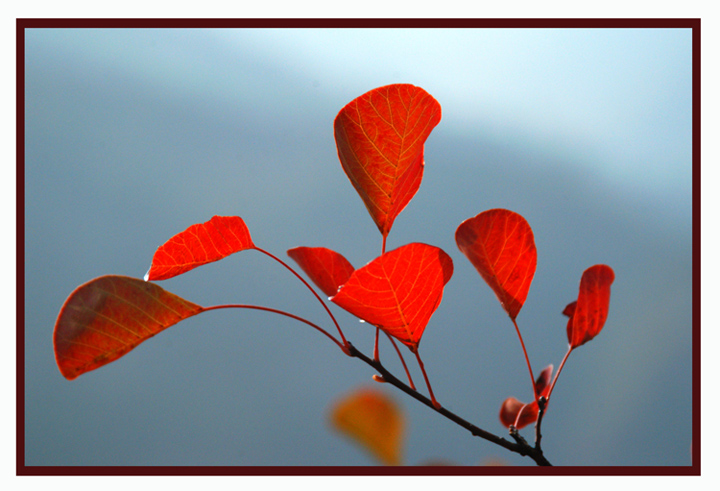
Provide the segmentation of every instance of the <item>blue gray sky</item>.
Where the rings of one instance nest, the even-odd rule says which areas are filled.
[[[535,373],[561,361],[566,349],[564,306],[575,298],[582,271],[595,263],[609,264],[615,271],[609,320],[600,336],[570,355],[543,425],[545,454],[555,465],[690,465],[692,320],[691,31],[686,29],[242,29],[235,30],[33,29],[26,31],[25,464],[30,465],[375,465],[369,455],[331,430],[326,417],[335,400],[357,387],[372,384],[373,371],[306,326],[261,312],[213,311],[175,325],[114,363],[69,382],[56,370],[51,335],[60,306],[75,287],[105,273],[143,277],[156,248],[174,234],[216,215],[241,215],[258,245],[284,258],[287,249],[301,245],[332,247],[359,267],[378,255],[382,239],[338,162],[332,131],[333,118],[346,103],[374,87],[407,82],[424,88],[440,102],[444,116],[427,141],[425,177],[418,193],[394,224],[387,248],[423,241],[445,249],[456,268],[440,307],[426,329],[420,350],[437,398],[444,406],[484,429],[504,435],[496,414],[505,397],[532,398],[527,372],[513,327],[492,293],[454,244],[454,230],[463,220],[489,208],[508,208],[523,215],[534,229],[539,264],[528,299],[518,319]],[[321,308],[288,272],[252,250],[161,283],[164,288],[198,304],[251,303],[283,309],[331,327]],[[533,463],[478,439],[391,388],[381,385],[407,413],[406,464],[413,465],[440,459],[466,466],[499,459],[514,466]],[[347,337],[366,354],[372,351],[373,331],[333,305]],[[381,346],[381,357],[391,369],[401,370],[387,343]],[[423,379],[411,360],[414,378]]]

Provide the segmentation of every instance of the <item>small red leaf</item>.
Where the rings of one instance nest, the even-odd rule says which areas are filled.
[[[424,330],[429,320],[441,302],[444,285],[450,280],[453,272],[452,260],[445,252],[436,247],[419,243],[412,243],[386,253],[354,272],[331,301],[363,320],[382,329],[416,351]]]
[[[424,143],[441,118],[441,107],[433,97],[421,88],[406,84],[395,84],[374,89],[348,103],[338,114],[334,123],[334,132],[339,159],[345,172],[362,199],[383,237],[387,236],[397,215],[402,211],[418,190],[422,179],[424,164]]]
[[[456,232],[456,241],[459,248],[466,256],[491,288],[510,317],[515,320],[525,301],[536,269],[537,256],[532,229],[522,216],[512,211],[501,209],[491,209],[461,223]]]
[[[539,407],[536,400],[530,403],[526,404],[511,396],[503,402],[499,415],[501,422],[505,427],[515,426],[518,430],[536,421],[539,414]],[[536,398],[543,397],[548,398],[551,387],[551,382],[553,365],[548,365],[541,373],[535,381]]]
[[[234,216],[214,216],[210,221],[193,225],[184,231],[174,236],[157,249],[153,257],[151,268],[145,276],[146,280],[156,281],[168,279],[186,272],[199,266],[222,259],[234,253],[255,247],[253,243],[246,225],[240,217]]]
[[[502,424],[506,427],[514,426],[519,430],[530,424],[536,421],[539,413],[539,409],[537,403],[533,402],[529,404],[525,404],[512,396],[503,402],[500,410],[499,417]]]
[[[121,276],[102,276],[82,285],[72,292],[61,309],[54,330],[54,346],[56,361],[63,376],[69,380],[114,361],[154,335],[184,319],[200,313],[203,308],[171,293],[154,284],[137,279]]]
[[[335,295],[340,287],[346,282],[354,271],[353,267],[347,259],[338,253],[326,248],[297,247],[287,251],[287,253],[302,269],[308,276],[315,285],[329,297]]]
[[[610,297],[610,288],[615,278],[614,271],[607,265],[595,265],[584,271],[581,279],[578,298],[573,308],[570,303],[563,312],[571,316],[568,326],[572,323],[572,327],[568,329],[568,340],[572,349],[579,347],[594,338],[602,329],[608,316]]]
[[[548,393],[551,387],[550,386],[552,376],[553,366],[552,364],[547,366],[536,379],[535,388],[537,393],[537,397],[541,397],[543,396],[547,398],[549,395]]]

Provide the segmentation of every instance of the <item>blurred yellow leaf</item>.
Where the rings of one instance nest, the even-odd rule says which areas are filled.
[[[331,421],[334,428],[362,445],[384,465],[402,465],[402,443],[405,421],[402,413],[392,399],[380,390],[373,388],[360,388],[340,399],[331,410]]]

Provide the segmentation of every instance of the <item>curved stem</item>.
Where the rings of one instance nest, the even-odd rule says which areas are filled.
[[[531,378],[531,382],[533,390],[533,396],[537,402],[538,396],[536,389],[535,380],[525,345],[518,326],[515,319],[512,317],[512,321],[521,344],[523,352],[529,372]]]
[[[326,304],[317,293],[314,288],[291,267],[279,258],[267,251],[256,246],[255,249],[260,252],[268,256],[278,262],[291,272],[296,277],[310,290],[326,311],[335,325],[340,335],[344,346],[341,346],[342,350],[347,353],[347,346],[348,344],[338,323]]]
[[[520,419],[523,414],[525,410],[531,404],[524,404],[518,412],[518,413],[514,422],[512,426],[516,428],[519,426]]]
[[[323,329],[317,325],[303,318],[281,310],[265,307],[253,305],[237,304],[226,304],[222,305],[218,305],[209,307],[201,307],[201,313],[206,311],[231,308],[235,308],[259,310],[282,315],[304,323],[314,328],[329,338],[339,346],[343,351],[347,351],[344,345]]]

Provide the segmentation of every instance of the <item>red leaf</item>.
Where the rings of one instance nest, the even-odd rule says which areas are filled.
[[[456,241],[459,248],[466,256],[495,293],[506,312],[514,321],[525,302],[536,268],[537,256],[532,229],[522,216],[512,211],[501,209],[491,209],[461,223],[456,232]]]
[[[614,271],[607,265],[595,265],[584,271],[581,279],[578,298],[576,302],[569,304],[562,313],[570,316],[568,327],[568,340],[572,349],[579,347],[594,338],[602,329],[608,316],[610,297],[610,288],[615,278]]]
[[[69,380],[116,360],[149,338],[180,321],[202,312],[201,307],[164,290],[155,284],[132,278],[120,276],[102,276],[78,287],[67,299],[60,312],[54,329],[54,345],[56,361],[63,376]]]
[[[539,408],[538,404],[535,400],[528,404],[523,403],[514,397],[510,397],[503,402],[499,416],[502,424],[506,427],[514,425],[518,430],[536,421],[539,414]],[[553,365],[549,365],[541,373],[536,380],[535,387],[537,393],[537,397],[549,397],[550,386],[552,375]]]
[[[297,247],[293,249],[288,250],[287,253],[303,270],[315,285],[329,297],[335,295],[340,287],[346,282],[354,271],[353,267],[347,259],[338,253],[326,248]]]
[[[421,183],[424,165],[424,143],[441,118],[441,107],[435,99],[421,88],[406,84],[394,84],[374,89],[350,102],[338,114],[334,123],[334,132],[339,158],[345,172],[362,199],[383,237],[387,236],[395,219],[416,193]]]
[[[539,409],[537,403],[533,402],[529,404],[525,404],[512,396],[503,402],[499,415],[501,423],[506,427],[514,426],[518,429],[521,429],[537,420]],[[518,420],[518,414],[520,414],[520,418]]]
[[[543,396],[548,397],[548,393],[551,387],[550,386],[552,376],[553,366],[552,364],[544,369],[541,373],[536,380],[535,387],[537,393],[537,397],[541,397]]]
[[[156,250],[153,258],[151,267],[144,279],[154,281],[168,279],[186,272],[199,266],[222,259],[227,256],[237,252],[255,247],[245,224],[241,217],[231,216],[214,216],[210,221],[193,225],[184,231],[174,236]]]
[[[444,286],[452,276],[453,266],[451,258],[439,248],[421,243],[411,243],[382,255],[356,271],[331,300],[338,305],[354,315],[383,330],[416,351],[426,325],[441,301]]]

